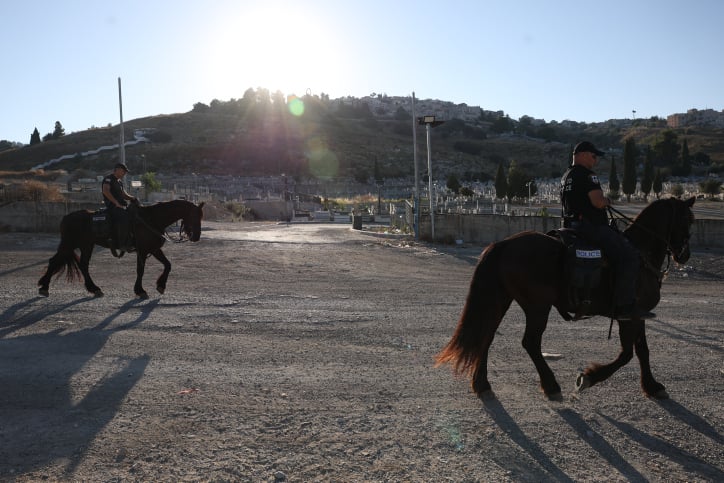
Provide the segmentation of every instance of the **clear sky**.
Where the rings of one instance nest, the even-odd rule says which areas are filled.
[[[195,103],[241,98],[246,89],[260,87],[289,94],[324,93],[333,98],[384,93],[391,96],[408,96],[414,91],[419,99],[438,99],[503,111],[515,119],[527,115],[545,120],[595,122],[616,118],[664,116],[694,108],[724,110],[724,0],[609,0],[605,1],[481,0],[295,0],[51,0],[2,0],[0,7],[0,139],[28,143],[34,127],[43,137],[60,121],[67,133],[119,123],[118,78],[122,79],[124,121],[152,115],[188,112]]]

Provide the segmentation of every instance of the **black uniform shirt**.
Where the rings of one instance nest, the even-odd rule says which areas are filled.
[[[102,188],[106,185],[110,185],[110,192],[113,197],[117,202],[123,206],[127,206],[127,201],[124,199],[123,194],[125,192],[122,181],[115,177],[112,173],[103,178],[102,184]],[[103,200],[108,209],[116,205],[104,196],[103,195]]]
[[[563,176],[561,180],[561,199],[563,206],[563,216],[568,219],[577,220],[584,219],[596,225],[605,225],[608,221],[605,209],[596,208],[592,203],[588,195],[590,191],[602,189],[598,178],[594,172],[581,165],[572,165]]]

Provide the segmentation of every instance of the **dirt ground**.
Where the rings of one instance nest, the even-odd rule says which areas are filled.
[[[134,299],[135,258],[114,259],[107,251],[97,251],[91,263],[92,274],[106,296],[92,299],[81,285],[54,279],[48,299],[37,296],[36,283],[57,243],[57,235],[0,233],[0,481],[340,481],[456,481],[724,481],[724,298],[724,255],[705,251],[694,253],[690,265],[675,268],[664,284],[657,318],[646,325],[654,374],[667,388],[671,399],[657,402],[642,396],[636,359],[606,382],[581,393],[574,393],[575,375],[591,361],[610,361],[618,353],[617,335],[607,341],[608,319],[565,322],[553,312],[543,345],[565,394],[562,402],[548,402],[539,391],[536,371],[520,343],[525,320],[515,304],[504,320],[490,354],[490,379],[498,399],[482,402],[470,391],[468,380],[453,377],[448,367],[434,368],[432,359],[453,333],[480,247],[432,246],[400,238],[383,238],[354,231],[347,225],[290,225],[208,222],[199,243],[167,244],[165,251],[174,266],[165,296],[152,290],[162,266],[150,259],[144,280],[151,299]]]

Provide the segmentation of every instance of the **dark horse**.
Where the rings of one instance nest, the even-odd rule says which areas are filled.
[[[542,391],[549,399],[561,399],[561,388],[541,352],[541,344],[551,308],[555,307],[562,316],[575,311],[568,300],[563,264],[566,247],[558,238],[531,231],[517,234],[488,246],[481,255],[473,276],[465,305],[453,336],[436,358],[437,364],[451,363],[456,373],[467,373],[471,378],[472,389],[482,399],[494,396],[488,379],[487,366],[488,353],[497,329],[514,299],[524,311],[526,322],[522,343],[538,371]],[[640,252],[641,264],[637,286],[637,303],[645,310],[652,310],[660,301],[660,288],[664,273],[660,269],[669,254],[679,263],[686,263],[690,254],[688,243],[693,216],[691,209],[695,198],[684,201],[671,198],[654,201],[643,210],[623,233]],[[609,364],[591,364],[578,376],[577,387],[582,390],[603,381],[631,360],[635,351],[641,366],[641,386],[647,397],[668,398],[664,386],[654,379],[651,370],[643,320],[619,321],[619,335],[622,349],[617,358]],[[596,289],[589,314],[608,316],[611,312],[612,285],[603,283]],[[601,280],[611,280],[607,267]]]
[[[165,228],[175,222],[182,219],[181,232],[194,242],[200,239],[203,202],[197,206],[185,200],[165,201],[146,207],[138,206],[133,223],[137,260],[137,276],[134,288],[135,294],[141,298],[149,298],[141,284],[147,257],[153,255],[165,268],[156,283],[157,292],[164,293],[171,265],[161,249],[165,241]],[[93,211],[81,210],[64,216],[60,225],[61,238],[56,254],[50,259],[45,273],[38,282],[40,296],[48,296],[51,277],[65,270],[70,281],[79,278],[79,271],[83,278],[86,289],[98,298],[104,295],[101,289],[93,283],[89,273],[89,265],[95,244],[109,248],[108,237],[95,235],[92,226]],[[76,254],[76,249],[80,249],[80,256]]]

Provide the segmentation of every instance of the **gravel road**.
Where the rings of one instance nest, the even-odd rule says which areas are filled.
[[[617,337],[607,341],[608,319],[598,318],[568,323],[553,313],[542,345],[565,392],[563,402],[548,402],[539,391],[536,371],[521,345],[524,323],[522,311],[514,305],[503,322],[490,354],[490,379],[498,399],[482,402],[472,394],[467,380],[453,377],[449,367],[433,367],[433,357],[450,338],[461,309],[480,247],[431,246],[406,239],[372,236],[341,225],[207,222],[199,244],[167,244],[165,251],[173,266],[165,296],[151,291],[162,266],[150,259],[144,281],[150,300],[133,298],[134,258],[115,259],[102,249],[94,254],[90,270],[107,296],[93,299],[80,285],[55,279],[48,298],[38,297],[36,283],[57,243],[56,234],[0,233],[0,481],[252,481],[256,482],[365,481],[724,481],[724,329],[722,325],[724,274],[723,253],[697,252],[686,267],[675,267],[664,284],[656,319],[647,324],[653,371],[672,399],[654,402],[641,394],[635,360],[603,384],[575,394],[575,375],[590,361],[610,361],[618,353]]]

